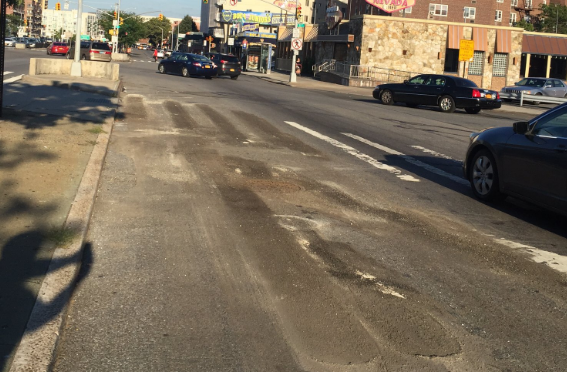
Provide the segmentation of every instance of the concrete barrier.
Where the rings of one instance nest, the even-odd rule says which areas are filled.
[[[70,75],[73,62],[73,60],[61,59],[30,58],[29,76],[46,74],[55,75]],[[115,63],[88,61],[82,60],[81,63],[82,76],[105,79],[115,81],[119,81],[119,65]]]
[[[15,43],[15,48],[18,49],[26,49],[27,47],[27,45],[23,43]]]
[[[122,53],[113,53],[112,56],[112,61],[123,62],[130,62],[130,57],[128,54]]]

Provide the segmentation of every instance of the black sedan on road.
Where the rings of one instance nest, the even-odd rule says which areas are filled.
[[[216,53],[212,53],[207,55],[215,64],[217,67],[217,76],[227,75],[231,77],[231,79],[236,80],[241,73],[241,63],[236,56],[232,55]]]
[[[160,61],[158,67],[158,71],[163,74],[170,73],[180,74],[185,77],[194,76],[203,76],[208,79],[211,79],[217,72],[216,68],[211,60],[201,55],[186,53],[174,53],[169,57]]]
[[[464,175],[470,181],[473,192],[480,199],[489,201],[501,199],[507,195],[511,195],[567,216],[567,104],[563,104],[544,113],[527,122],[515,122],[512,127],[498,127],[471,134],[471,140],[463,166]]]
[[[498,92],[480,88],[473,82],[467,79],[452,76],[442,75],[425,74],[416,76],[406,81],[402,84],[383,84],[376,86],[373,92],[373,97],[381,101],[386,105],[391,105],[396,102],[404,102],[407,106],[414,107],[421,105],[437,106],[444,112],[452,112],[457,108],[464,108],[467,113],[474,114],[479,113],[481,109],[495,109],[501,107],[501,100]]]

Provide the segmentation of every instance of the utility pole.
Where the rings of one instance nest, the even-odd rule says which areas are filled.
[[[75,36],[75,43],[74,60],[71,67],[71,76],[82,77],[82,72],[80,59],[81,55],[80,56],[81,48],[81,40],[80,38],[81,32],[82,10],[83,0],[78,0],[78,7],[76,27]]]
[[[296,66],[297,50],[293,49],[293,54],[291,64],[291,71],[289,83],[294,83],[297,81],[296,78]],[[299,28],[298,27],[297,10],[297,0],[295,2],[296,8],[295,25],[295,29]],[[286,20],[286,26],[287,24],[287,18]]]

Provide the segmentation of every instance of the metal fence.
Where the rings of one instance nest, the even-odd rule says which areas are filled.
[[[343,62],[339,62],[335,60],[324,60],[320,63],[313,66],[314,75],[321,72],[329,72],[340,75],[345,77],[371,80],[385,82],[401,82],[419,74],[413,72],[374,67],[375,66],[353,65]]]
[[[567,103],[567,99],[563,98],[552,97],[540,95],[535,95],[525,94],[523,90],[518,93],[514,93],[500,92],[500,98],[506,100],[518,100],[521,107],[526,102],[538,104],[541,103],[553,103],[560,104]]]

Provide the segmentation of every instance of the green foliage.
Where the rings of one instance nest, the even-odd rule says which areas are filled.
[[[57,41],[61,41],[63,36],[63,29],[59,29],[61,30],[58,30],[54,33],[53,38],[53,39]]]
[[[157,17],[151,19],[143,24],[146,28],[144,37],[151,37],[155,40],[159,40],[162,35],[162,29],[163,31],[163,35],[164,39],[167,39],[170,31],[171,31],[171,21],[165,17],[160,21]]]
[[[119,43],[125,45],[131,45],[136,43],[140,39],[146,37],[146,28],[141,18],[133,13],[125,12],[121,12],[119,17],[123,18],[123,24],[119,30]],[[114,18],[114,10],[110,10],[101,13],[99,17],[99,24],[105,32],[105,37],[111,40],[111,36],[109,30],[113,29],[112,22]]]
[[[536,31],[539,31],[549,33],[554,33],[567,34],[567,6],[554,4],[552,5],[548,5],[542,4],[540,8],[541,12],[539,16],[539,21],[536,27]]]
[[[14,14],[8,14],[10,15],[6,15],[6,35],[8,36],[13,35],[17,35],[18,31],[18,26],[23,25],[23,20],[18,15]]]
[[[523,28],[524,30],[529,31],[534,31],[534,25],[531,23],[529,23],[522,19],[521,21],[516,22],[515,27]]]
[[[7,0],[7,6],[12,6],[14,7],[19,6],[24,4],[24,0]]]
[[[198,30],[191,16],[187,15],[182,19],[182,20],[179,25],[179,34],[186,34],[187,32],[191,32],[198,31]]]

